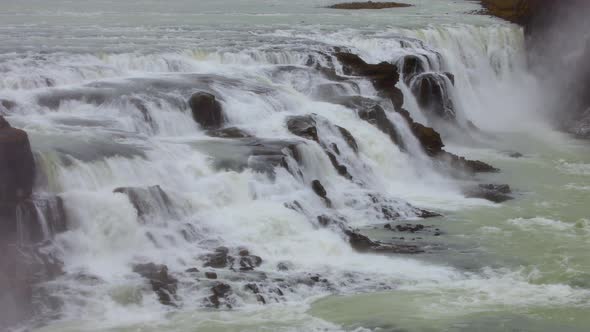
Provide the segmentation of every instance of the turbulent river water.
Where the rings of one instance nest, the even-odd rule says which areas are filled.
[[[335,1],[308,0],[36,1],[0,1],[0,99],[13,100],[17,106],[1,111],[12,125],[28,131],[40,174],[35,194],[61,196],[68,219],[68,231],[56,235],[49,246],[63,262],[64,275],[43,285],[44,291],[60,301],[59,311],[40,315],[21,329],[39,331],[586,331],[590,330],[590,145],[557,132],[544,121],[546,90],[527,70],[522,29],[486,16],[467,14],[480,7],[473,1],[405,0],[416,7],[374,11],[342,11],[323,8]],[[385,134],[361,119],[350,108],[324,100],[327,77],[307,66],[310,60],[327,65],[325,56],[337,47],[346,48],[370,63],[399,61],[404,55],[417,54],[428,60],[429,71],[453,73],[455,82],[448,91],[459,121],[471,121],[486,134],[466,140],[458,128],[443,131],[448,151],[497,166],[501,173],[460,179],[436,167],[415,145],[401,151]],[[258,171],[247,147],[211,137],[193,120],[186,101],[197,90],[212,92],[220,99],[229,125],[240,127],[259,139],[302,141],[285,128],[286,117],[314,113],[325,120],[317,126],[323,140],[339,143],[339,161],[347,166],[354,182],[339,175],[318,143],[312,142],[298,146],[302,161],[297,173],[278,167],[270,173]],[[336,213],[346,217],[347,224],[376,240],[418,244],[426,252],[413,255],[379,255],[354,251],[339,230],[319,227],[312,216]],[[176,306],[163,305],[132,265],[150,262],[165,264],[178,281]],[[249,273],[203,267],[202,257],[218,247],[245,248],[262,259],[262,265]],[[382,227],[386,222],[373,208],[369,193],[378,193],[399,215],[398,223],[422,223],[438,231],[399,235]],[[516,199],[500,204],[463,196],[462,187],[474,183],[510,183]],[[228,284],[233,292],[225,299],[232,308],[213,309],[206,301],[214,281]],[[377,95],[368,80],[357,78],[340,83],[337,95]],[[397,85],[405,94],[404,106],[416,121],[430,124],[402,79]],[[141,216],[127,195],[112,191],[118,187],[153,189],[141,191],[145,205]],[[308,185],[319,178],[334,206],[328,209]],[[348,129],[358,143],[358,154],[334,131],[334,124]],[[420,221],[413,206],[439,213],[443,216]],[[257,282],[266,305],[246,285]],[[410,143],[415,141],[407,128],[398,128]],[[217,271],[218,281],[203,277],[206,271]],[[316,274],[326,282],[300,282]],[[287,208],[296,200],[300,209]],[[197,266],[199,273],[184,272]],[[516,150],[522,158],[510,157]]]

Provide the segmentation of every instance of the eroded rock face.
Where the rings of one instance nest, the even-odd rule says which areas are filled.
[[[189,105],[191,109],[194,120],[206,129],[218,129],[224,124],[224,113],[221,105],[214,95],[204,92],[197,92],[192,95],[189,100]]]

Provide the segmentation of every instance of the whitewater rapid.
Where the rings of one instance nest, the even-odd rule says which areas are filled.
[[[463,197],[462,188],[473,179],[458,179],[433,164],[397,113],[390,114],[408,145],[407,152],[397,147],[388,136],[358,117],[352,109],[322,99],[326,85],[335,83],[307,65],[311,61],[343,71],[331,55],[336,47],[344,47],[371,63],[384,61],[400,64],[405,55],[421,55],[428,72],[451,72],[455,82],[445,81],[460,124],[472,123],[487,132],[510,132],[543,127],[542,92],[534,78],[527,72],[522,29],[508,24],[477,25],[457,23],[423,27],[323,30],[317,26],[265,28],[242,31],[235,41],[203,37],[208,33],[167,27],[149,31],[153,34],[178,32],[177,48],[143,45],[135,52],[122,42],[106,43],[110,35],[114,40],[135,29],[103,30],[100,40],[109,46],[97,51],[80,38],[43,53],[31,49],[0,54],[0,98],[14,101],[17,106],[4,113],[12,125],[28,131],[39,169],[36,194],[61,197],[68,220],[67,231],[56,235],[45,232],[51,250],[63,263],[64,275],[42,286],[61,304],[58,316],[50,310],[39,317],[45,331],[121,331],[131,329],[157,330],[159,325],[182,331],[199,321],[203,330],[220,326],[206,323],[226,320],[245,321],[243,328],[253,330],[267,321],[284,321],[276,329],[316,329],[337,330],[341,327],[307,315],[310,304],[324,296],[379,292],[397,289],[406,292],[449,292],[438,305],[463,309],[477,302],[472,311],[491,306],[548,306],[556,303],[583,307],[590,297],[590,292],[559,284],[533,284],[520,271],[489,266],[477,272],[410,256],[361,254],[353,249],[337,229],[317,227],[316,215],[345,215],[349,227],[369,229],[386,223],[369,197],[378,192],[403,220],[416,220],[416,207],[445,213],[491,205],[488,201]],[[229,125],[241,128],[258,139],[301,141],[287,130],[285,121],[288,116],[315,114],[326,121],[317,122],[320,138],[339,147],[339,161],[345,164],[354,182],[339,175],[318,143],[310,142],[297,146],[301,164],[289,160],[289,168],[276,167],[270,174],[251,169],[256,160],[224,138],[211,138],[193,119],[186,101],[197,89],[213,93],[220,99]],[[232,286],[231,311],[211,312],[205,304],[212,282],[203,277],[202,257],[218,247],[245,248],[262,259],[262,265],[245,276],[230,270],[216,270],[220,279]],[[132,271],[134,263],[165,264],[179,282],[177,308],[162,305],[143,277]],[[468,139],[451,129],[440,127],[453,150],[469,152],[473,149],[511,149],[511,142],[476,135]],[[338,84],[337,94],[376,97],[378,93],[365,78],[352,78]],[[398,86],[404,93],[404,106],[418,123],[439,126],[423,113],[402,76]],[[568,231],[570,226],[538,217],[510,220],[508,224],[523,228],[542,227]],[[164,191],[165,198],[151,190],[141,198],[147,205],[141,214],[126,193],[115,192],[117,188],[153,188]],[[308,185],[313,180],[321,180],[334,207],[328,209]],[[270,309],[264,310],[256,296],[243,287],[258,281]],[[334,126],[346,127],[357,140],[358,153],[348,146]],[[316,274],[329,280],[324,286],[297,281]],[[563,162],[564,171],[586,169]],[[194,266],[201,270],[197,275],[185,272]],[[455,292],[469,293],[456,302]],[[287,271],[277,268],[281,264],[289,265]],[[295,201],[301,210],[292,208]]]

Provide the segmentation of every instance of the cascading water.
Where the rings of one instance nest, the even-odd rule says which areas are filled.
[[[540,93],[533,78],[526,72],[522,31],[514,26],[453,23],[425,27],[323,30],[315,26],[261,28],[238,32],[231,40],[206,37],[211,32],[193,28],[148,27],[145,34],[140,51],[104,39],[131,32],[126,28],[113,28],[78,44],[70,40],[65,46],[38,53],[33,45],[23,45],[24,52],[0,54],[0,99],[15,102],[10,108],[1,106],[0,111],[12,125],[28,131],[38,168],[36,194],[47,197],[17,215],[23,230],[40,221],[41,235],[19,233],[31,239],[52,241],[44,244],[63,264],[63,274],[39,286],[53,305],[39,319],[42,331],[184,330],[193,323],[204,330],[225,328],[212,322],[225,319],[245,322],[234,330],[255,330],[265,322],[259,311],[271,307],[268,321],[283,321],[275,329],[340,329],[303,313],[312,301],[331,294],[369,293],[399,288],[405,291],[473,290],[495,306],[505,302],[498,294],[513,282],[520,291],[510,291],[509,298],[522,297],[522,305],[543,305],[556,299],[565,305],[578,305],[590,298],[588,289],[530,283],[517,272],[488,267],[481,272],[425,261],[409,256],[362,252],[353,240],[374,228],[395,220],[410,221],[424,217],[427,209],[444,214],[470,207],[491,205],[484,200],[464,197],[463,188],[472,179],[456,177],[430,157],[408,123],[365,77],[345,75],[341,63],[332,55],[338,47],[359,55],[368,63],[390,62],[404,69],[397,85],[404,95],[404,107],[415,121],[438,129],[445,139],[456,139],[470,128],[515,130],[529,125],[532,118],[530,99]],[[197,90],[215,95],[222,108],[229,134],[203,128],[193,118],[188,99]],[[333,101],[359,95],[383,108],[404,145],[395,144],[389,134],[361,118],[353,106]],[[423,78],[444,98],[445,116],[427,110],[416,87]],[[396,242],[388,250],[438,252],[434,235],[426,247]],[[288,119],[311,122],[316,133],[295,134]],[[178,45],[169,47],[155,36],[173,31],[178,34]],[[101,53],[87,48],[92,38],[107,46]],[[480,144],[485,140],[478,129],[471,144]],[[10,44],[14,34],[3,29]],[[519,86],[520,94],[510,92]]]

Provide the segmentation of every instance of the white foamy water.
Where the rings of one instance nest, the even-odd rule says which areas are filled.
[[[464,130],[470,122],[487,131],[526,131],[542,123],[543,109],[530,100],[542,102],[537,82],[526,70],[522,29],[486,17],[464,14],[478,5],[459,1],[409,1],[417,6],[397,11],[346,12],[324,9],[331,1],[265,1],[243,2],[226,0],[190,2],[106,2],[45,4],[1,2],[6,9],[0,16],[0,98],[16,102],[14,109],[0,110],[14,126],[28,130],[42,176],[35,191],[63,198],[69,230],[55,237],[53,245],[64,265],[65,274],[45,287],[62,302],[57,316],[43,317],[41,331],[208,330],[338,330],[342,327],[306,313],[312,302],[325,296],[388,291],[445,292],[433,306],[455,313],[469,307],[476,313],[500,306],[531,307],[563,306],[586,307],[590,294],[563,283],[536,284],[521,270],[492,266],[469,272],[443,259],[437,262],[410,255],[375,255],[353,251],[340,227],[320,227],[317,216],[329,215],[351,228],[383,227],[382,202],[403,220],[416,219],[421,207],[445,214],[493,205],[484,200],[464,198],[462,187],[471,180],[459,180],[432,162],[396,112],[388,115],[408,145],[405,152],[374,126],[360,119],[353,109],[329,102],[321,89],[334,81],[308,65],[308,61],[343,72],[332,54],[335,47],[344,47],[371,63],[384,61],[401,64],[404,56],[419,55],[424,59],[427,73],[453,73],[455,85],[447,77],[444,82],[457,115],[458,129],[435,122],[425,114],[402,79],[397,85],[404,93],[404,106],[416,121],[435,126],[462,151],[493,151],[495,139],[475,133],[466,139]],[[236,126],[256,137],[256,141],[212,138],[193,120],[187,100],[195,91],[207,91],[219,97],[229,126]],[[165,264],[178,282],[176,307],[162,305],[144,278],[132,271],[135,263]],[[205,267],[203,257],[223,245],[235,256],[241,247],[262,258],[262,265],[250,273]],[[216,311],[206,305],[215,281],[205,278],[204,272],[214,272],[232,288],[231,310]],[[292,135],[285,126],[288,116],[316,115],[320,144]],[[568,232],[576,225],[540,217],[509,219],[508,224],[533,232],[539,227]],[[257,167],[260,157],[252,154],[256,146],[278,144],[288,166]],[[339,95],[378,96],[371,83],[360,77],[339,82]],[[353,180],[338,175],[324,149],[338,145],[338,163],[345,165]],[[311,189],[310,182],[320,179],[333,206],[329,208]],[[119,187],[140,188],[141,209],[126,194],[113,191]],[[558,169],[585,176],[585,164],[561,162]],[[356,140],[358,153],[351,148],[335,126],[346,128]],[[266,307],[244,286],[257,282],[267,303]],[[282,148],[296,142],[300,163]],[[327,282],[309,283],[309,277],[317,275]],[[491,224],[482,230],[496,235],[496,228]],[[185,271],[193,266],[201,270],[195,275]]]

